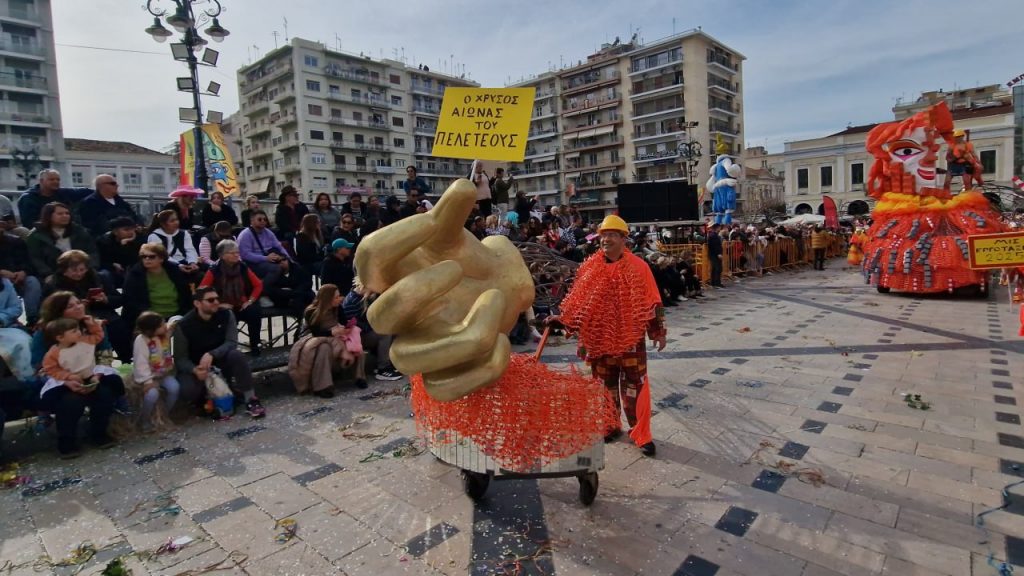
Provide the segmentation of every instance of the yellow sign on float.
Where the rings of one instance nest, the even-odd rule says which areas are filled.
[[[523,162],[535,95],[535,88],[469,88],[449,87],[445,90],[440,117],[431,156],[515,162]]]
[[[975,269],[986,269],[1024,266],[1024,232],[1013,232],[1009,233],[987,234],[968,236],[968,241],[970,256],[970,268]]]

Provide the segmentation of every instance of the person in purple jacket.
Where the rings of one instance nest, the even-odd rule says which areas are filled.
[[[311,287],[312,283],[309,273],[293,260],[268,225],[268,217],[265,211],[255,210],[250,215],[250,225],[240,233],[237,240],[242,259],[246,264],[264,283],[264,294],[276,305],[293,307],[301,311],[313,298]]]

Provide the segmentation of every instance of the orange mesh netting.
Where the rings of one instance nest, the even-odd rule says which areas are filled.
[[[618,418],[607,389],[600,380],[584,377],[574,370],[565,373],[553,370],[530,355],[517,354],[512,356],[507,370],[497,382],[457,400],[442,402],[435,400],[426,392],[421,375],[412,376],[411,402],[418,427],[434,439],[442,432],[451,432],[473,441],[482,451],[510,471],[524,471],[565,458],[586,450],[601,439],[608,429],[618,425]]]
[[[580,343],[588,358],[619,355],[632,350],[643,336],[651,319],[655,317],[655,307],[661,304],[661,296],[648,265],[640,258],[626,251],[618,262],[608,263],[601,252],[588,258],[580,267],[571,291],[561,304],[562,323],[579,335]]]

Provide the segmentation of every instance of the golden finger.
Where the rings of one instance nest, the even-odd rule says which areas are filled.
[[[454,260],[445,260],[411,274],[399,280],[379,297],[367,310],[367,319],[375,331],[381,334],[402,334],[426,319],[446,304],[441,297],[459,284],[462,278],[462,267]]]
[[[428,248],[442,253],[460,244],[466,238],[463,233],[464,225],[476,202],[476,188],[474,184],[465,178],[457,180],[451,184],[431,211],[427,213],[434,219],[437,227],[438,233],[429,244]]]
[[[391,358],[396,367],[404,373],[409,374],[434,372],[481,358],[490,352],[499,333],[505,310],[506,298],[500,290],[492,289],[486,291],[478,297],[464,319],[450,335],[440,335],[438,330],[423,330],[397,338],[391,349]],[[425,321],[426,326],[437,320],[432,318]]]
[[[449,401],[458,399],[494,382],[503,374],[510,360],[511,344],[505,334],[498,334],[494,348],[486,358],[471,364],[460,365],[436,372],[423,374],[425,389],[432,398],[441,401]]]
[[[362,240],[355,254],[355,267],[363,284],[372,292],[382,293],[398,280],[395,264],[427,242],[438,230],[433,218],[428,212],[405,218],[372,233]]]

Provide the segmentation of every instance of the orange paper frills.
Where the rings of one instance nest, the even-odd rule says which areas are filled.
[[[618,418],[606,387],[599,380],[582,376],[574,370],[567,373],[555,371],[529,355],[519,354],[512,356],[509,367],[497,382],[460,399],[448,402],[436,401],[427,394],[420,374],[412,377],[411,403],[418,427],[433,438],[442,432],[450,432],[473,441],[484,452],[509,471],[526,471],[582,452],[601,440],[607,430],[617,425]]]

